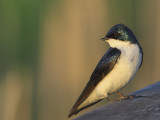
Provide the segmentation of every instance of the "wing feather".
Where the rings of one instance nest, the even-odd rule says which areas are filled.
[[[78,99],[72,108],[68,117],[73,116],[71,115],[76,114],[83,109],[90,106],[94,103],[92,103],[89,105],[85,106],[85,107],[78,110],[77,111],[78,106],[86,100],[98,84],[104,77],[110,73],[117,61],[121,54],[120,50],[119,50],[116,48],[110,48],[97,65],[91,76],[89,81],[83,91]],[[100,100],[97,101],[99,102]],[[96,103],[97,103],[96,101],[95,104]]]

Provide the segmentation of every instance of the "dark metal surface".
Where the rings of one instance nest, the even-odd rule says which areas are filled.
[[[108,104],[102,107],[87,113],[73,120],[160,120],[160,82],[158,82],[154,84],[144,88],[131,94],[131,95],[135,95],[135,97],[131,99],[127,99]]]

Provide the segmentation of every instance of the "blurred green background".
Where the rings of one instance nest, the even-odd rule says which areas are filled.
[[[143,65],[134,78],[133,81],[122,90],[123,93],[128,94],[160,80],[160,74],[159,76],[160,66],[159,62],[160,58],[160,40],[159,36],[160,28],[160,0],[154,0],[89,0],[45,0],[29,0],[25,1],[15,0],[1,0],[0,3],[0,82],[0,120],[63,120],[67,119],[69,111],[82,91],[97,63],[110,46],[99,39],[105,36],[105,35],[112,26],[119,23],[125,24],[131,28],[140,42],[144,52],[144,58]],[[76,117],[107,103],[107,101],[105,100],[96,105],[79,113]]]

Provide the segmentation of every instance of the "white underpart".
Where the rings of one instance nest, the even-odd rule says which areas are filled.
[[[119,48],[117,49],[121,50],[121,55],[113,69],[107,76],[103,78],[100,83],[99,83],[91,94],[78,108],[82,108],[83,107],[100,99],[107,97],[107,95],[117,91],[124,87],[132,78],[134,76],[138,69],[141,63],[142,59],[142,54],[140,53],[140,49],[137,44],[132,44],[128,41],[123,41],[111,39],[107,40],[107,41],[113,49],[114,48]]]

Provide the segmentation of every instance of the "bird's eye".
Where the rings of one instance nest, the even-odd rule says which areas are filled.
[[[117,38],[120,36],[120,33],[116,33],[118,32],[114,33],[114,37]]]
[[[117,33],[113,33],[109,35],[109,38],[117,39],[121,36],[120,33],[116,32]]]

